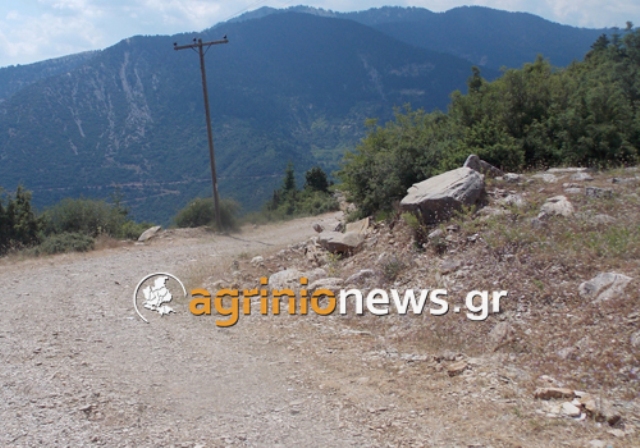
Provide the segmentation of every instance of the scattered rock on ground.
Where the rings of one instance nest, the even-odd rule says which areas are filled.
[[[586,187],[585,193],[587,197],[600,198],[604,198],[608,199],[613,197],[613,190],[609,188],[590,187]]]
[[[573,389],[561,388],[551,387],[549,388],[540,388],[535,391],[534,396],[537,399],[547,400],[554,399],[573,399],[575,396]]]
[[[595,303],[608,300],[620,296],[628,284],[632,279],[626,275],[613,272],[601,273],[592,279],[579,285],[579,293],[581,297],[592,300]]]
[[[319,279],[310,284],[308,287],[309,296],[310,295],[317,290],[322,289],[327,289],[335,293],[337,293],[342,287],[344,283],[342,278],[331,277],[329,278],[325,278]]]
[[[416,184],[408,189],[408,194],[401,200],[401,206],[403,210],[420,214],[425,224],[433,224],[449,218],[453,213],[464,205],[469,206],[478,204],[484,193],[484,180],[482,175],[472,169],[465,167],[449,171]]]
[[[455,362],[447,366],[447,372],[450,377],[456,376],[461,374],[462,373],[468,368],[468,363],[464,360],[460,360],[462,361]]]
[[[324,231],[324,227],[319,223],[317,223],[317,222],[313,224],[313,229],[318,233],[322,233]]]
[[[555,183],[558,181],[558,177],[551,173],[540,173],[532,175],[532,178],[539,179],[546,183]]]
[[[550,198],[545,202],[541,208],[541,213],[548,215],[558,215],[567,217],[573,215],[574,209],[570,201],[564,196],[560,195],[555,197]]]
[[[148,229],[142,233],[138,239],[138,242],[143,242],[147,241],[155,236],[160,231],[162,227],[160,226],[155,226]]]
[[[269,278],[268,285],[273,289],[295,289],[299,288],[300,284],[300,280],[303,275],[301,272],[296,269],[286,269],[273,274]]]
[[[632,334],[631,339],[631,345],[636,348],[640,348],[640,330]]]
[[[592,181],[594,180],[593,176],[592,176],[586,172],[577,172],[571,176],[571,180],[578,181]]]
[[[360,234],[361,233],[349,232],[344,234],[336,232],[323,232],[318,238],[318,243],[326,250],[332,253],[337,253],[348,254],[357,251],[362,245],[365,239],[364,235]]]
[[[511,183],[515,183],[520,182],[523,178],[523,176],[519,174],[513,173],[507,173],[503,175],[503,179],[507,182]]]
[[[449,260],[444,260],[440,265],[440,273],[444,275],[445,275],[458,270],[462,265],[461,261],[456,260],[452,260],[448,259]]]
[[[375,276],[375,272],[371,269],[363,269],[347,278],[345,284],[359,284],[363,282],[367,279],[371,278]]]
[[[580,408],[569,402],[564,402],[562,405],[562,414],[566,415],[570,417],[578,417],[582,414]]]

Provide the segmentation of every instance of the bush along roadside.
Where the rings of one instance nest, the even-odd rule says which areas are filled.
[[[128,218],[128,210],[120,205],[120,197],[116,195],[112,203],[101,200],[85,199],[65,199],[38,215],[31,206],[32,194],[19,186],[13,195],[6,193],[0,195],[0,255],[13,251],[27,250],[33,255],[60,253],[74,251],[88,251],[94,248],[94,239],[100,235],[118,239],[136,239],[152,224],[138,223]]]

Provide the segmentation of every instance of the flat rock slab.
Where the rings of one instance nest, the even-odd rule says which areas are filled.
[[[318,236],[318,243],[326,250],[333,253],[351,253],[359,249],[363,243],[365,239],[364,235],[356,232],[349,232],[344,234],[337,232],[324,232]]]
[[[464,167],[455,170],[449,171],[416,184],[408,189],[408,194],[401,200],[401,208],[406,211],[419,213],[426,224],[433,224],[448,219],[455,211],[459,210],[464,206],[472,206],[479,202],[484,193],[484,177],[477,171]]]

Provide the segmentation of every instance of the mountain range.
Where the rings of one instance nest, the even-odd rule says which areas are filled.
[[[299,176],[316,164],[330,172],[337,168],[342,155],[365,135],[365,118],[376,117],[382,122],[391,118],[394,108],[409,103],[415,108],[445,109],[452,90],[464,90],[473,64],[481,66],[484,78],[498,78],[500,65],[517,66],[543,53],[559,66],[582,57],[596,37],[608,30],[587,30],[558,25],[531,15],[471,7],[438,14],[420,8],[384,8],[355,13],[341,13],[298,7],[285,10],[261,9],[203,31],[172,36],[134,36],[106,49],[28,65],[0,69],[0,186],[10,190],[21,184],[34,192],[34,202],[40,209],[65,197],[107,197],[118,189],[136,218],[165,223],[194,196],[210,194],[210,177],[198,57],[190,51],[173,51],[173,43],[185,44],[197,37],[207,41],[229,36],[229,44],[212,47],[206,56],[220,195],[238,200],[246,211],[258,208],[280,183],[287,162],[292,161]]]

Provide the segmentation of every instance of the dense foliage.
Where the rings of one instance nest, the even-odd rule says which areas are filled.
[[[319,167],[313,167],[305,173],[305,183],[302,189],[298,189],[296,185],[294,169],[290,162],[285,171],[285,176],[281,188],[274,191],[271,199],[267,203],[262,213],[268,220],[277,219],[284,219],[297,216],[308,215],[315,215],[338,209],[338,203],[329,191],[330,184],[324,171]]]
[[[182,209],[178,213],[174,219],[176,225],[181,228],[195,227],[215,225],[215,215],[213,199],[209,198],[197,198],[192,200]],[[221,199],[219,205],[221,226],[223,231],[235,230],[239,227],[238,214],[240,207],[238,203],[229,199]]]
[[[519,69],[506,70],[502,77],[492,82],[485,81],[476,67],[468,82],[468,95],[455,91],[447,113],[415,111],[408,106],[404,112],[396,111],[395,121],[379,126],[373,121],[369,122],[369,132],[354,152],[347,154],[339,174],[347,190],[363,215],[391,208],[394,201],[401,199],[412,184],[449,169],[461,166],[468,155],[474,153],[496,166],[511,171],[560,165],[601,167],[638,163],[640,144],[640,30],[631,31],[630,26],[624,36],[600,37],[582,62],[572,64],[566,69],[556,70],[541,57]]]
[[[112,204],[100,200],[80,199],[65,199],[38,216],[31,206],[32,194],[19,186],[14,195],[0,195],[0,255],[10,250],[16,250],[36,246],[32,253],[39,254],[44,253],[49,254],[70,251],[85,251],[94,248],[94,238],[100,235],[105,235],[116,238],[135,239],[151,225],[146,223],[136,223],[128,218],[128,210],[120,205],[120,198],[116,196]]]

